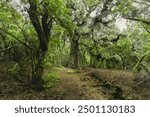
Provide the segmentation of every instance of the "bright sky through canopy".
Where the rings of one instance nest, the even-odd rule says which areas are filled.
[[[115,23],[120,30],[121,32],[125,29],[127,28],[126,21],[126,20],[122,18],[118,18],[116,21],[116,23]],[[14,0],[14,2],[18,2],[16,3],[20,4],[20,0]]]
[[[126,20],[122,18],[118,18],[116,21],[116,23],[115,23],[120,30],[121,31],[122,31],[127,28],[126,21]]]

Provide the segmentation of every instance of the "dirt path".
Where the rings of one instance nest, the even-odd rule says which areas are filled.
[[[91,100],[106,99],[141,99],[139,100],[146,99],[150,99],[150,77],[143,73],[135,73],[127,71],[121,70],[95,69],[89,68],[85,68],[81,70],[75,70],[67,68],[61,67],[49,67],[45,68],[44,75],[46,85],[45,90],[40,91],[32,90],[27,81],[28,77],[18,77],[20,76],[14,74],[14,72],[8,72],[9,69],[13,67],[16,63],[9,63],[1,64],[0,65],[1,70],[0,75],[0,99],[6,100],[5,99],[32,100],[42,100],[40,99],[47,100],[53,99],[60,100],[58,99],[65,100],[80,100],[87,99]],[[16,78],[20,78],[18,79],[16,81]]]
[[[52,88],[53,95],[55,98],[53,99],[66,99],[75,100],[79,99],[77,100],[86,99],[108,99],[108,97],[102,92],[101,91],[100,87],[98,88],[94,87],[95,85],[95,83],[91,81],[87,81],[83,80],[83,76],[85,76],[81,73],[77,74],[78,73],[70,73],[69,74],[68,69],[65,69],[58,71],[58,75],[60,79],[60,81],[58,85],[56,87]]]

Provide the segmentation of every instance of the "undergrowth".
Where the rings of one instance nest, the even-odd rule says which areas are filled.
[[[57,86],[56,85],[59,81],[58,74],[57,76],[56,72],[50,71],[52,72],[48,72],[48,73],[44,78],[44,87],[45,89],[55,87],[53,86]]]

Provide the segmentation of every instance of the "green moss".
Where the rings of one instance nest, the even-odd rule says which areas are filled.
[[[57,71],[64,70],[67,68],[60,66],[62,67],[53,67],[53,71]]]
[[[67,69],[67,73],[71,74],[76,73],[76,70],[74,69]]]
[[[48,72],[47,76],[44,78],[44,87],[45,89],[50,88],[56,86],[56,85],[59,81],[59,79],[56,73],[54,72]]]

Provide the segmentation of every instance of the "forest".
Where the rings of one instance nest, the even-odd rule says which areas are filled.
[[[13,99],[52,100],[104,100],[133,100],[150,99],[150,0],[0,0],[0,99]]]

